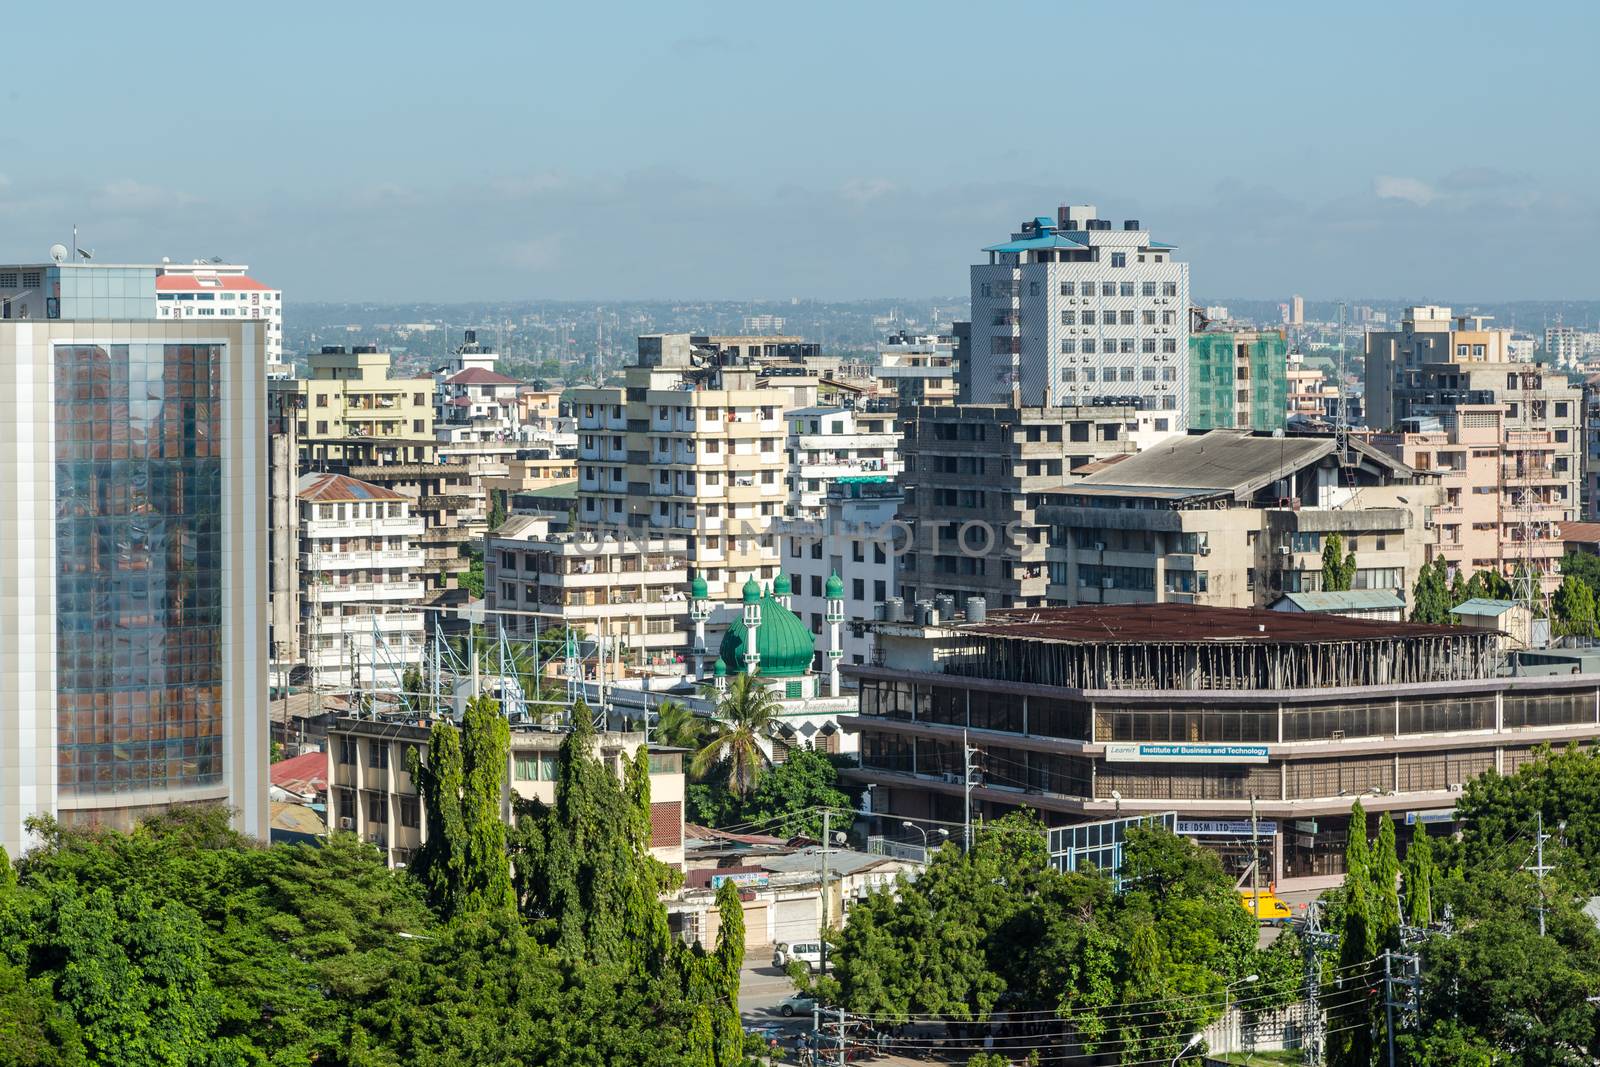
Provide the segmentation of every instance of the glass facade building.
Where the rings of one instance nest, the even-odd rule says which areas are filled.
[[[131,792],[216,784],[223,776],[222,624],[223,584],[221,389],[222,344],[125,343],[54,346],[55,398],[58,784],[62,795]]]

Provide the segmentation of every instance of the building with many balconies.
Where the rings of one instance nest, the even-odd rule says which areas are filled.
[[[625,369],[622,386],[569,390],[579,432],[578,527],[622,527],[684,537],[691,574],[705,579],[715,601],[737,601],[738,576],[776,577],[781,563],[774,525],[787,507],[790,465],[785,447],[787,412],[814,402],[815,378],[763,378],[749,355],[732,355],[715,339],[678,334],[640,336],[638,363]]]
[[[819,515],[829,489],[840,480],[890,481],[904,469],[899,456],[900,439],[894,411],[813,406],[788,411],[789,507],[791,515]]]
[[[687,643],[687,540],[680,535],[645,529],[551,533],[549,519],[515,515],[488,537],[485,558],[485,591],[489,616],[503,625],[509,637],[530,640],[551,626],[565,625],[581,631],[586,639],[604,643],[610,674],[632,670],[651,674],[666,667],[682,673],[682,655]]]
[[[339,474],[306,474],[299,479],[301,648],[306,683],[313,687],[378,692],[398,691],[404,669],[421,661],[425,624],[418,607],[425,594],[419,575],[425,556],[416,543],[423,533],[423,522],[412,514],[409,499],[399,493]]]

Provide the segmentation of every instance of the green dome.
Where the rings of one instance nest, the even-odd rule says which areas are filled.
[[[802,676],[811,668],[814,656],[814,636],[796,614],[769,595],[761,599],[761,624],[758,631],[759,675],[763,677],[780,678]],[[743,673],[746,669],[744,654],[748,647],[748,630],[740,617],[730,624],[720,644],[718,666],[724,665],[729,673]]]
[[[747,604],[754,603],[761,599],[761,589],[755,578],[752,575],[747,581],[743,587],[743,602]]]
[[[782,596],[791,595],[792,589],[790,580],[786,574],[780,572],[773,586],[773,594],[776,596]]]
[[[842,581],[835,571],[828,579],[825,586],[825,597],[829,599],[838,599],[843,597],[844,593],[844,587]]]
[[[715,664],[713,672],[714,676],[720,678],[725,677],[727,673],[727,668],[719,658]]]
[[[703,600],[707,599],[709,594],[706,580],[700,576],[696,576],[691,583],[691,589],[690,593],[691,599],[698,600]]]

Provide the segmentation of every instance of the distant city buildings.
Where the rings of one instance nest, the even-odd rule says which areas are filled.
[[[240,831],[267,837],[266,597],[265,322],[248,318],[162,320],[157,311],[157,267],[66,262],[67,250],[58,245],[50,262],[0,266],[0,342],[11,385],[0,394],[0,487],[8,503],[6,536],[0,537],[0,583],[10,599],[0,618],[0,728],[8,739],[0,782],[0,844],[17,856],[33,845],[22,824],[32,814],[52,814],[64,825],[121,827],[176,805],[214,803],[228,806]]]
[[[1290,311],[1290,325],[1301,326],[1305,324],[1304,301],[1302,295],[1296,294],[1291,298]]]
[[[1126,220],[1118,230],[1091,205],[1063,205],[1054,218],[1041,216],[1023,223],[1009,241],[985,248],[989,262],[971,267],[970,370],[963,368],[969,388],[962,397],[976,403],[997,403],[1031,407],[1117,405],[1161,413],[1175,432],[1187,426],[1189,395],[1188,377],[1189,293],[1188,265],[1175,259],[1175,247],[1155,240],[1136,220]]]

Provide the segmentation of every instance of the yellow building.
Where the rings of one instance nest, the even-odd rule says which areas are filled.
[[[342,346],[327,346],[309,357],[310,376],[300,381],[299,434],[302,466],[328,461],[352,464],[431,462],[434,448],[433,380],[429,377],[401,379],[391,377],[392,356],[372,346],[359,345],[347,350]]]

